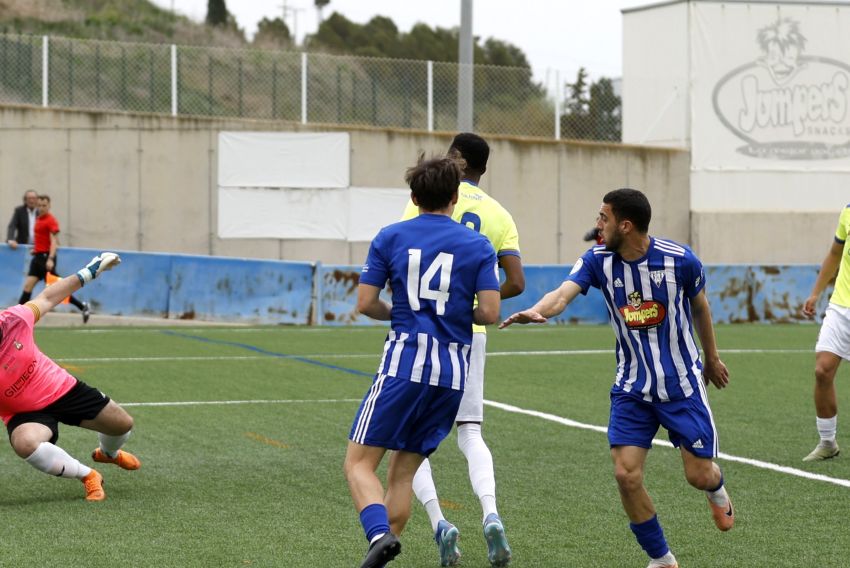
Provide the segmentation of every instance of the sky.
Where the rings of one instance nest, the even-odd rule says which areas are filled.
[[[622,76],[622,16],[620,9],[654,3],[652,0],[473,0],[473,34],[483,39],[492,37],[515,44],[525,53],[537,79],[547,85],[555,83],[556,76],[561,83],[573,81],[579,68],[584,66],[594,80],[602,76],[615,78]],[[402,32],[408,32],[416,22],[447,28],[459,26],[461,0],[331,0],[324,10],[325,18],[335,10],[356,23],[365,23],[376,15],[386,16],[393,20]],[[298,41],[317,30],[318,19],[313,0],[226,0],[227,7],[250,38],[255,32],[259,21],[264,17],[273,18],[282,16],[286,4],[288,14],[285,20],[291,31],[296,32]],[[207,0],[151,0],[156,4],[200,22],[206,17]]]

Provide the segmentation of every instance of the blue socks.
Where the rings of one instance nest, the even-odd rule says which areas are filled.
[[[670,551],[656,515],[647,521],[638,524],[630,523],[630,527],[640,545],[651,558],[661,558]]]
[[[385,533],[389,533],[390,529],[387,510],[383,504],[378,503],[369,505],[360,512],[360,520],[364,530],[367,540],[371,543],[375,537]]]

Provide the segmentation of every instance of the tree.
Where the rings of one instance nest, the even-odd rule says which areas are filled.
[[[208,0],[208,9],[206,19],[206,23],[211,26],[221,26],[227,24],[229,15],[226,5],[225,0]]]
[[[258,24],[258,30],[254,37],[253,43],[257,46],[264,47],[271,47],[279,49],[286,49],[291,48],[293,44],[293,40],[289,29],[285,22],[280,18],[269,19],[263,18]]]
[[[323,11],[324,7],[330,3],[330,0],[315,0],[314,3],[317,11],[317,15],[319,26],[323,20]]]
[[[588,73],[583,67],[578,71],[575,83],[566,83],[565,113],[561,117],[561,134],[567,138],[606,141],[621,141],[621,98],[615,94],[612,79],[602,78],[588,86]]]

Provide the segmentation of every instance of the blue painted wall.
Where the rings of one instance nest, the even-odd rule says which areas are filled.
[[[91,302],[94,313],[215,321],[280,324],[361,325],[379,324],[355,312],[360,266],[164,254],[119,251],[124,261],[120,268],[91,283],[77,294],[80,299]],[[706,267],[708,295],[716,323],[755,322],[807,322],[798,311],[817,277],[818,267],[809,265],[767,266],[726,265]],[[531,306],[547,292],[559,286],[569,271],[570,266],[533,265],[525,267],[526,289],[522,295],[502,302],[502,317]],[[0,248],[0,304],[7,306],[17,302],[29,264],[29,248],[19,247],[16,251],[3,244]],[[578,299],[552,322],[592,324],[607,323],[607,313],[601,293],[594,289]],[[67,275],[83,266],[100,251],[89,249],[61,248],[58,261],[59,274]],[[828,289],[820,299],[820,315],[826,309],[829,293]],[[71,306],[59,306],[59,310],[72,310]],[[382,297],[392,301],[386,290]]]

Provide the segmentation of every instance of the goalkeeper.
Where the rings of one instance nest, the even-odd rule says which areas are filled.
[[[98,390],[78,380],[41,352],[34,342],[33,329],[41,316],[104,271],[114,267],[120,263],[119,255],[112,253],[102,253],[79,271],[46,288],[35,299],[0,312],[0,417],[6,425],[11,444],[16,454],[40,471],[55,476],[82,480],[88,501],[103,501],[106,496],[103,489],[103,478],[99,472],[83,464],[56,445],[59,422],[97,431],[99,435],[99,447],[91,454],[95,462],[112,463],[126,470],[136,470],[142,465],[134,455],[120,449],[128,438],[133,426],[133,419],[125,410]]]

